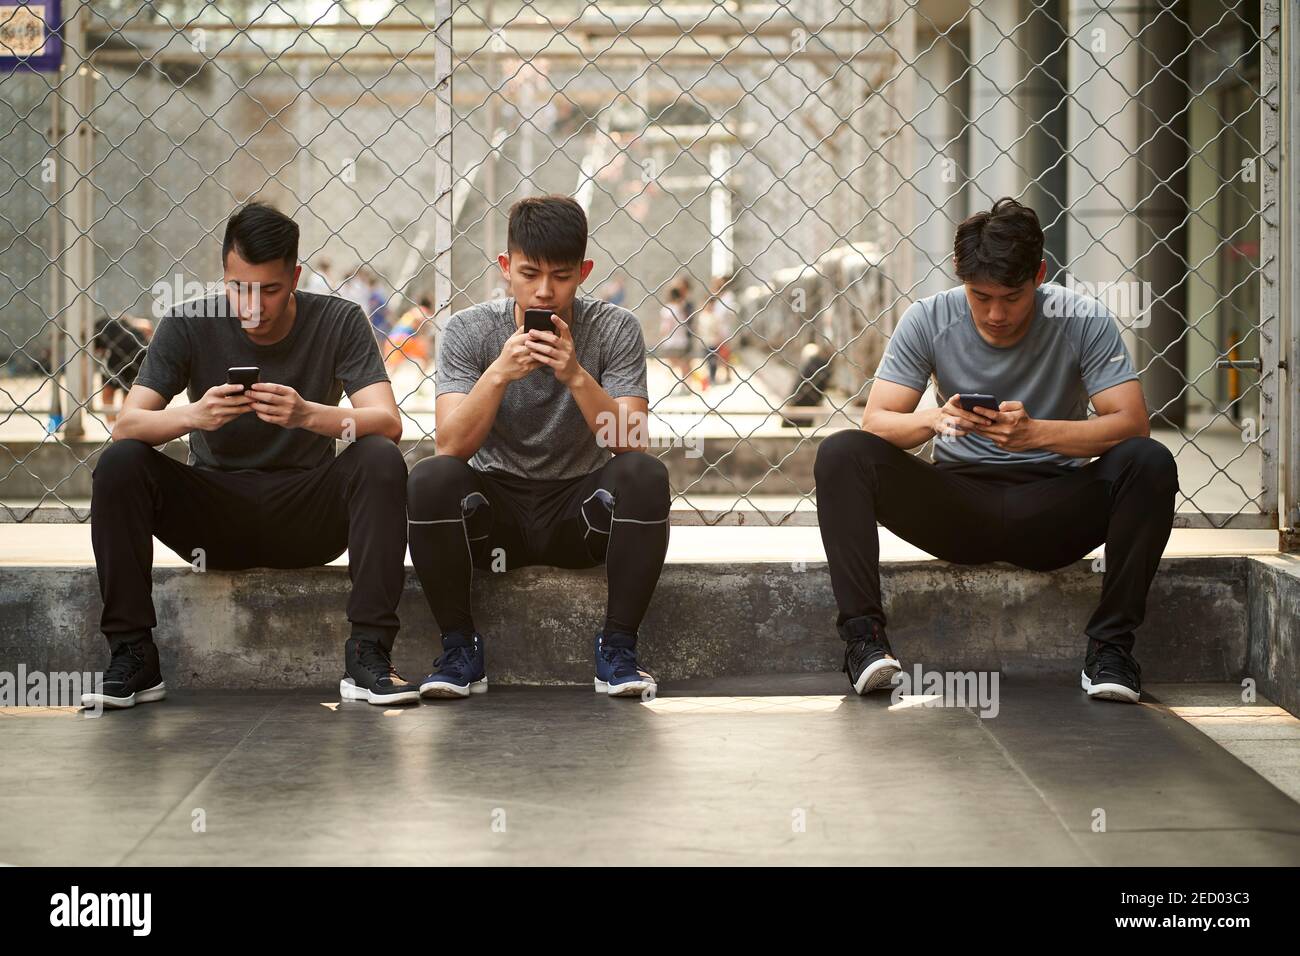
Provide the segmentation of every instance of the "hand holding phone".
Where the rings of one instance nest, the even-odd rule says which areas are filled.
[[[973,411],[974,404],[968,406],[967,401],[977,398],[983,399],[991,396],[965,395],[956,394],[949,397],[943,405],[933,410],[932,428],[942,440],[949,441],[964,437],[969,433],[989,423],[989,419],[982,413]]]
[[[214,386],[207,390],[201,398],[185,407],[189,430],[213,431],[251,410],[252,398],[243,392],[247,391],[243,383],[227,383]]]
[[[548,309],[526,309],[524,316],[524,331],[542,331],[554,334],[556,330],[552,317],[554,313]]]
[[[230,367],[227,371],[227,385],[242,385],[244,390],[260,380],[260,367]]]
[[[982,393],[959,394],[960,405],[966,410],[974,412],[978,407],[995,413],[999,410],[1000,402],[994,395]]]

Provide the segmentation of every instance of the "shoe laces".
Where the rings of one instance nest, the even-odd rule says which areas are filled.
[[[639,669],[635,649],[630,647],[610,645],[602,640],[601,649],[601,654],[616,675],[622,675],[630,673],[637,673]]]
[[[865,635],[845,642],[845,672],[851,672],[851,668],[860,669],[873,654],[877,650],[893,655],[878,629],[873,628],[871,635]]]
[[[110,664],[103,677],[103,684],[118,683],[125,683],[144,663],[144,656],[131,644],[123,644],[112,652]]]
[[[462,645],[443,650],[443,654],[434,661],[434,673],[451,673],[464,677],[472,667],[473,657],[473,645]]]
[[[379,680],[390,679],[398,679],[392,664],[390,654],[376,641],[359,640],[357,646],[357,658],[359,666]]]
[[[1140,679],[1140,668],[1135,659],[1123,649],[1113,644],[1105,643],[1099,643],[1094,651],[1096,664],[1096,673],[1098,679],[1104,674],[1125,678],[1127,683],[1134,684]]]

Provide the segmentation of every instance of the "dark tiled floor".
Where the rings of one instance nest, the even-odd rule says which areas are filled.
[[[597,697],[589,688],[496,688],[467,702],[428,703],[393,714],[365,704],[339,705],[333,691],[177,693],[164,702],[92,719],[69,715],[0,717],[0,862],[14,864],[658,863],[1077,864],[1300,864],[1300,805],[1157,703],[1134,707],[1088,701],[1072,683],[1002,682],[998,716],[982,720],[966,707],[889,709],[889,697],[847,698],[840,674],[683,682],[650,704]],[[1105,811],[1106,832],[1091,829],[1098,809]]]

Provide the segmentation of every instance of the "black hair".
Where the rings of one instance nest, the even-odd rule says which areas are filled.
[[[1010,197],[1003,197],[996,202],[990,211],[977,213],[964,220],[957,228],[954,243],[954,258],[957,277],[963,281],[991,281],[1006,287],[1016,287],[1036,277],[1043,258],[1044,237],[1038,216],[1034,210]]]
[[[588,224],[586,215],[581,206],[569,196],[553,194],[519,199],[510,208],[507,240],[509,253],[519,252],[533,261],[555,265],[579,264],[584,260],[588,236]]]
[[[242,259],[252,264],[260,264],[275,261],[284,261],[291,269],[298,263],[299,227],[292,219],[271,205],[263,202],[253,201],[238,209],[228,220],[222,247],[222,260],[224,265],[230,251],[234,249]]]

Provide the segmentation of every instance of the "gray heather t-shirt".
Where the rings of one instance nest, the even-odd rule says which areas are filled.
[[[1080,420],[1087,418],[1089,396],[1138,377],[1115,320],[1099,301],[1050,282],[1037,287],[1030,329],[1017,344],[1005,348],[989,345],[976,330],[964,288],[960,286],[917,301],[905,311],[876,372],[879,378],[922,391],[932,377],[941,406],[953,394],[991,393],[1000,401],[1021,401],[1031,419]],[[959,439],[934,441],[935,462],[967,462],[1001,464],[1048,462],[1077,466],[1088,462],[1041,449],[1003,450],[987,438],[973,433]]]
[[[259,381],[291,386],[307,401],[336,406],[345,390],[350,397],[360,389],[388,379],[370,323],[357,303],[335,296],[297,291],[296,319],[287,337],[269,346],[252,343],[222,295],[179,304],[162,319],[150,343],[136,383],[157,391],[168,401],[184,388],[192,402],[198,400],[210,387],[226,383],[228,367],[259,366]],[[309,469],[331,461],[335,453],[335,439],[302,429],[289,429],[262,421],[251,410],[213,431],[191,431],[189,464],[221,470],[254,470]]]
[[[476,468],[541,479],[573,478],[594,472],[608,460],[612,452],[600,446],[568,388],[556,380],[550,367],[540,367],[507,386],[490,432],[470,462]],[[571,332],[577,361],[612,398],[629,397],[648,398],[645,343],[639,321],[631,311],[599,299],[581,297],[574,300]],[[508,297],[474,305],[453,315],[439,339],[435,394],[469,393],[482,374],[498,358],[507,339],[516,331],[514,298]]]

